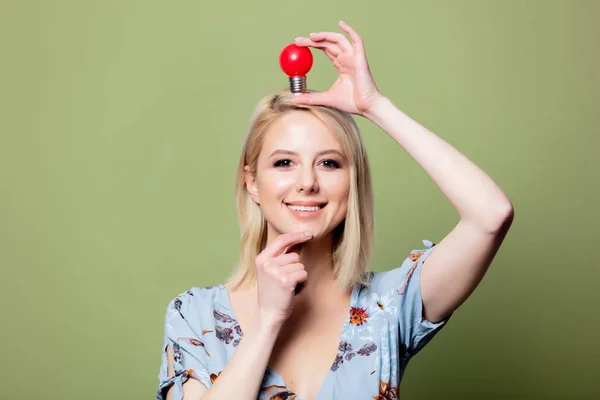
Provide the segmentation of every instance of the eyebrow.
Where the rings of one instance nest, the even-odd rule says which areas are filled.
[[[345,160],[345,156],[339,151],[334,149],[330,149],[328,150],[324,150],[317,153],[317,156],[321,156],[325,154],[328,154],[333,153],[338,155]],[[271,157],[276,154],[278,154],[297,155],[297,153],[289,150],[278,149],[278,150],[273,151],[269,157]]]

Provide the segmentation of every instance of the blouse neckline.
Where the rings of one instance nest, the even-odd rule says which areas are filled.
[[[345,346],[343,345],[347,338],[347,332],[350,325],[351,312],[357,303],[357,299],[359,292],[358,287],[361,285],[356,285],[351,289],[350,303],[346,315],[339,340],[338,349],[345,351]],[[224,301],[224,305],[232,317],[237,321],[238,320],[233,309],[229,293],[224,284],[220,284],[218,287],[222,290]],[[274,376],[279,383],[288,391],[296,396],[297,400],[301,400],[301,398],[288,387],[281,375],[267,364],[266,370],[270,374]],[[321,394],[327,383],[333,374],[333,368],[336,363],[337,356],[333,361],[317,393],[317,399],[319,399]]]

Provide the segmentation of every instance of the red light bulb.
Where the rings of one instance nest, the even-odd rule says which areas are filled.
[[[289,78],[290,90],[293,94],[306,93],[306,75],[312,67],[313,63],[313,58],[312,53],[308,47],[301,47],[292,43],[286,46],[282,51],[279,58],[280,66],[283,72],[287,74]]]

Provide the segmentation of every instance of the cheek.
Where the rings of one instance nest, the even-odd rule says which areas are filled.
[[[265,173],[259,183],[259,191],[262,201],[268,202],[272,202],[281,200],[281,197],[285,197],[294,186],[294,180],[291,174]]]
[[[332,176],[323,181],[322,190],[327,193],[327,196],[335,199],[342,202],[347,202],[349,195],[350,191],[350,187],[349,176],[346,174],[342,175]]]

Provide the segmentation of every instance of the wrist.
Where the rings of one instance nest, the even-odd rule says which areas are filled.
[[[262,313],[258,312],[254,316],[255,325],[255,329],[262,335],[273,335],[277,336],[283,325],[285,321],[278,318],[271,317]]]
[[[372,98],[371,104],[362,114],[362,116],[374,122],[376,122],[373,120],[378,118],[376,117],[381,114],[381,112],[389,103],[389,99],[385,96],[379,93]]]

